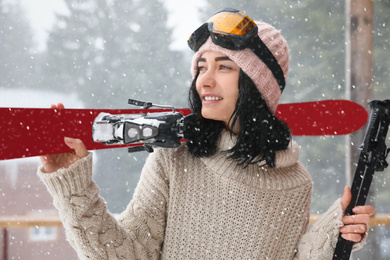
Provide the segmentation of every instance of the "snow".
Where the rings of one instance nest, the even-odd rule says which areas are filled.
[[[93,126],[93,140],[96,142],[106,142],[114,139],[113,132],[113,125],[109,123],[104,123],[100,122],[104,116],[111,115],[107,113],[100,113],[96,118],[94,123]]]
[[[96,142],[106,142],[110,141],[114,139],[113,132],[113,128],[111,124],[94,124],[93,129],[93,140]]]

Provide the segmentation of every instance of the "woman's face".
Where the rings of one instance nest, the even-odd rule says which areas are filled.
[[[240,68],[231,60],[225,55],[218,52],[206,51],[202,55],[198,61],[198,65],[199,75],[196,82],[196,89],[202,102],[202,108],[201,112],[203,117],[205,118],[224,122],[228,128],[228,122],[235,108],[237,100],[239,96],[238,85]]]

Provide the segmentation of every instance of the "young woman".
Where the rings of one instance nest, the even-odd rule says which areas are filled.
[[[287,76],[289,57],[287,43],[276,29],[263,22],[255,23],[242,13],[228,8],[216,14],[190,37],[189,45],[195,52],[192,64],[193,82],[190,88],[190,102],[193,113],[186,127],[187,143],[175,149],[157,149],[147,159],[133,198],[125,211],[116,219],[108,213],[105,202],[99,195],[99,189],[92,179],[92,157],[79,139],[65,138],[65,143],[76,151],[73,153],[41,157],[43,166],[37,171],[53,196],[69,240],[81,259],[311,259],[331,259],[340,230],[345,239],[355,242],[354,249],[361,248],[366,236],[368,220],[375,210],[372,206],[355,207],[353,216],[343,217],[343,212],[349,203],[351,194],[347,186],[344,194],[308,231],[312,185],[310,176],[298,159],[298,145],[291,139],[288,127],[274,115]],[[64,109],[63,104],[58,104],[55,108]]]

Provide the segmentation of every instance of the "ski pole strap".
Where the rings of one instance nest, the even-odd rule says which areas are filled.
[[[390,99],[382,101],[374,100],[369,103],[371,110],[369,121],[366,131],[363,143],[359,148],[362,150],[351,188],[351,192],[352,196],[351,201],[345,211],[345,215],[353,215],[352,209],[357,206],[364,205],[366,201],[373,177],[375,171],[382,171],[388,166],[386,159],[388,152],[385,141],[389,127],[390,117]],[[340,232],[334,253],[333,260],[349,260],[352,249],[353,242],[343,239]]]

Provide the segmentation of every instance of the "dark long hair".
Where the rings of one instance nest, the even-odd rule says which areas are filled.
[[[235,146],[226,151],[229,155],[229,157],[237,161],[245,167],[249,165],[263,161],[270,167],[275,167],[275,153],[288,147],[291,137],[290,130],[286,123],[279,119],[271,113],[264,99],[250,78],[240,69],[239,82],[239,97],[237,101],[235,109],[229,121],[231,135],[235,124],[239,124],[240,131]],[[216,152],[218,139],[221,132],[225,127],[223,122],[203,118],[201,114],[202,102],[196,90],[196,80],[198,75],[196,75],[191,85],[189,92],[189,103],[193,114],[187,118],[185,136],[187,140],[187,145],[191,154],[197,157],[207,157],[212,155]]]

